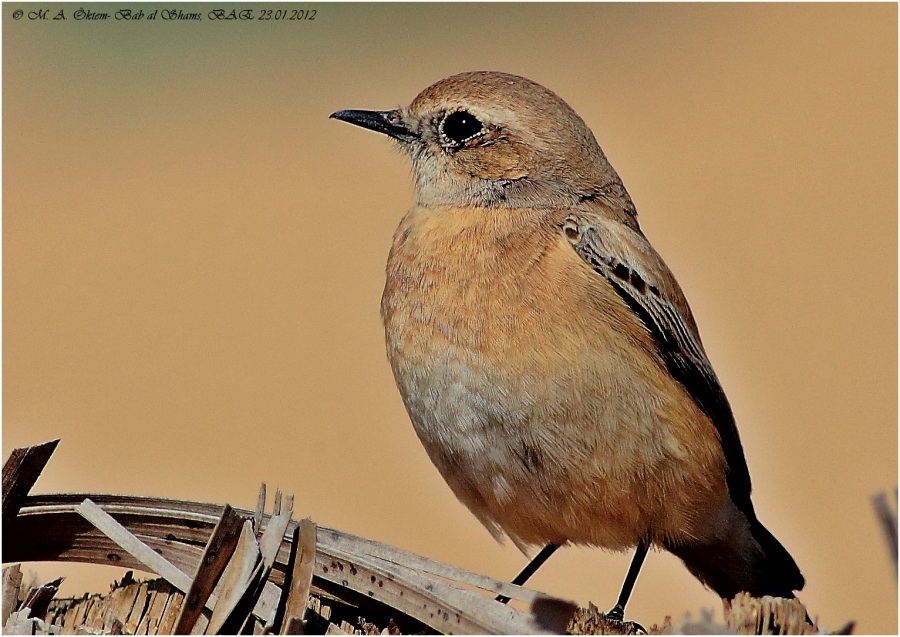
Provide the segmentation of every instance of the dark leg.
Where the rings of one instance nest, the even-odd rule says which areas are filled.
[[[512,581],[512,584],[520,586],[524,584],[543,564],[559,547],[559,545],[553,544],[547,544],[522,570]],[[505,604],[511,599],[500,594],[495,600]]]
[[[648,544],[641,540],[638,544],[615,607],[607,613],[607,618],[613,620],[622,621],[624,616],[624,611],[645,558],[648,550]]]

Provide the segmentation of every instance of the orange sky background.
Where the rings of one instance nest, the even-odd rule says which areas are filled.
[[[707,350],[736,414],[753,480],[758,516],[793,554],[808,580],[801,598],[828,629],[855,618],[861,632],[897,632],[897,579],[870,503],[871,494],[897,485],[897,6],[893,4],[318,5],[314,22],[211,22],[208,5],[179,6],[204,13],[203,22],[76,22],[70,15],[79,5],[3,4],[3,452],[58,437],[63,440],[34,491],[94,491],[172,497],[253,507],[259,482],[296,494],[296,515],[500,578],[510,578],[526,561],[512,545],[498,546],[444,485],[414,435],[390,375],[378,312],[384,265],[394,228],[413,197],[407,161],[382,137],[327,118],[337,108],[394,108],[437,79],[463,70],[494,69],[525,75],[561,94],[588,123],[633,197],[645,233],[677,276],[693,308]],[[571,547],[557,554],[532,580],[534,588],[606,609],[613,605],[630,557]],[[669,554],[650,555],[629,606],[629,617],[646,625],[721,605]],[[118,570],[53,564],[38,571],[47,578],[69,572],[63,593],[105,588]],[[12,10],[68,11],[66,22],[12,20]]]

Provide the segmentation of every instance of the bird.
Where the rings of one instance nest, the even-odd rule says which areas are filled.
[[[401,221],[390,244],[381,309],[388,359],[404,406],[422,446],[454,494],[497,540],[507,537],[525,552],[544,547],[513,583],[521,583],[561,545],[586,545],[617,551],[636,550],[611,618],[620,620],[649,547],[674,553],[700,582],[726,600],[740,593],[790,598],[806,583],[793,557],[757,518],[751,498],[751,479],[733,412],[705,351],[691,309],[673,274],[642,232],[633,201],[587,124],[561,97],[531,79],[496,71],[471,71],[444,78],[421,91],[408,106],[389,110],[339,110],[330,117],[389,136],[411,160],[416,199]]]

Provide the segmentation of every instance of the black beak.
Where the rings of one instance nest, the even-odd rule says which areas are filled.
[[[411,130],[403,124],[400,110],[382,111],[352,110],[342,110],[332,113],[329,117],[382,133],[401,141],[410,141],[419,137],[418,133]]]

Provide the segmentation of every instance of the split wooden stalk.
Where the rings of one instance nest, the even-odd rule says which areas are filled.
[[[181,635],[189,634],[199,618],[217,583],[235,551],[246,519],[235,512],[231,505],[225,505],[222,515],[205,547],[194,578],[181,606],[180,612],[171,632]]]
[[[276,491],[273,509],[275,513],[269,520],[257,544],[246,539],[244,548],[247,552],[233,589],[228,592],[229,598],[227,610],[221,614],[214,613],[207,632],[243,632],[251,618],[251,612],[256,605],[275,563],[293,512],[293,496],[287,495],[285,506],[282,508],[282,495],[280,491]],[[266,623],[266,629],[271,630],[275,613]],[[251,562],[250,555],[253,554],[252,568],[248,568]],[[241,550],[240,544],[235,556]],[[223,597],[226,590],[223,584]]]
[[[3,569],[2,576],[2,621],[0,621],[0,626],[4,626],[10,614],[16,610],[19,591],[23,578],[19,564],[16,564]]]
[[[14,449],[3,466],[2,479],[2,522],[4,527],[8,528],[14,522],[19,510],[28,494],[40,475],[61,440],[58,439],[31,447]]]
[[[290,581],[283,618],[279,632],[281,634],[302,634],[315,565],[317,526],[311,519],[307,518],[300,521],[293,534],[291,558],[289,564]]]

